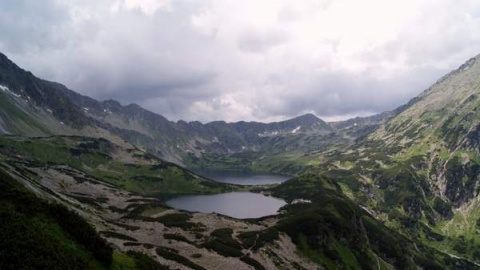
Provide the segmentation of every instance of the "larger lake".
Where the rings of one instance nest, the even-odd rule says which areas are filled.
[[[194,212],[213,213],[217,213],[240,219],[249,218],[257,218],[265,216],[277,214],[278,209],[286,204],[284,200],[256,193],[248,192],[232,192],[228,193],[209,195],[201,195],[183,196],[172,199],[165,203],[171,207]]]
[[[278,209],[286,204],[284,200],[277,198],[256,193],[248,192],[230,192],[228,193],[209,195],[194,195],[177,197],[166,202],[166,204],[174,208],[195,212],[212,213],[217,213],[240,219],[249,218],[257,218],[265,216],[277,214]],[[277,184],[282,183],[290,178],[286,176],[265,174],[258,174],[247,172],[235,172],[203,171],[198,173],[203,176],[219,182],[241,185],[254,185]]]
[[[270,174],[260,174],[252,172],[244,171],[198,171],[197,174],[213,180],[219,182],[240,185],[255,185],[278,184],[284,182],[292,177],[282,175]]]

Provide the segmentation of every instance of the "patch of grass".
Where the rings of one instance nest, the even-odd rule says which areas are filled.
[[[149,256],[145,254],[138,252],[132,251],[128,251],[127,254],[129,257],[133,258],[135,264],[135,268],[139,270],[169,270],[170,268],[155,261]]]
[[[213,250],[219,254],[224,256],[231,257],[239,257],[243,256],[242,247],[239,242],[232,237],[233,230],[230,228],[222,228],[213,231],[210,235],[210,238],[204,245],[205,248]]]
[[[266,270],[266,268],[256,260],[248,256],[243,256],[239,259],[242,261],[254,267],[255,270]]]
[[[203,230],[203,225],[199,223],[194,223],[189,221],[191,217],[191,215],[186,213],[172,213],[174,214],[169,214],[158,217],[153,220],[158,221],[164,224],[165,226],[170,227],[176,227],[181,228],[185,230]]]
[[[202,257],[202,254],[198,253],[195,253],[191,255],[191,257],[197,259]]]
[[[239,234],[238,237],[242,244],[243,248],[257,250],[262,247],[266,244],[268,243],[272,243],[276,240],[278,240],[279,236],[278,230],[274,228],[268,228],[268,229],[261,231],[254,231],[244,232]]]
[[[206,270],[206,269],[195,263],[186,258],[185,257],[178,254],[178,251],[163,247],[159,247],[157,248],[156,249],[156,253],[160,256],[168,260],[170,260],[174,261],[191,268],[195,270]]]
[[[193,245],[195,245],[195,243],[189,240],[184,236],[180,234],[176,233],[170,234],[172,233],[164,233],[163,235],[165,239],[169,239],[184,242]]]
[[[147,207],[141,214],[141,215],[146,216],[151,216],[159,214],[164,212],[169,209],[168,208],[159,206],[155,206],[151,207]]]
[[[126,254],[119,251],[114,251],[113,254],[113,260],[112,264],[109,268],[109,270],[136,270],[135,263],[134,259]]]

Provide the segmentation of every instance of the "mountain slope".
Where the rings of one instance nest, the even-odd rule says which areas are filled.
[[[425,172],[431,191],[459,207],[477,195],[476,189],[479,184],[477,180],[480,149],[479,139],[480,123],[480,64],[479,57],[471,59],[456,70],[445,76],[413,101],[410,106],[376,132],[369,136],[369,141],[382,141],[385,147],[393,154],[392,158],[399,161],[408,159],[416,156],[421,162],[417,166],[424,166],[429,169]]]
[[[82,269],[108,266],[112,261],[112,249],[95,231],[92,227],[77,215],[71,212],[66,208],[56,204],[49,204],[26,190],[6,173],[0,170],[0,214],[2,218],[0,225],[0,245],[3,249],[0,253],[0,269],[31,269],[35,268],[56,269]]]
[[[17,98],[16,102],[20,99],[33,102],[38,107],[43,108],[53,115],[58,120],[74,128],[81,128],[88,124],[88,120],[78,107],[74,105],[71,101],[56,90],[53,83],[41,80],[37,78],[32,74],[21,69],[12,62],[4,55],[0,53],[0,79],[1,89],[3,93]],[[22,107],[27,110],[32,109],[27,106]]]
[[[275,195],[291,200],[301,197],[303,200],[284,207],[287,213],[278,223],[279,230],[284,231],[293,239],[301,253],[328,269],[414,269],[418,267],[425,269],[476,269],[476,265],[470,262],[456,258],[421,243],[414,239],[410,239],[393,230],[386,227],[369,212],[356,204],[346,197],[340,185],[326,177],[312,174],[306,174],[273,188]]]
[[[312,114],[308,114],[284,121],[266,124],[254,122],[227,123],[220,121],[203,124],[199,122],[174,122],[134,104],[124,106],[113,100],[109,100],[101,102],[79,94],[58,83],[38,79],[32,74],[18,67],[4,55],[0,53],[0,133],[30,136],[59,135],[80,135],[102,137],[112,140],[124,139],[144,149],[157,156],[178,164],[199,168],[203,166],[222,166],[226,164],[211,158],[211,163],[205,164],[197,161],[219,155],[223,159],[229,159],[231,155],[241,154],[247,157],[243,168],[251,168],[259,159],[286,152],[294,152],[301,148],[303,152],[318,147],[318,141],[325,141],[329,144],[335,132],[331,126]],[[269,168],[255,167],[259,170],[270,170]]]
[[[397,110],[395,115],[372,132],[352,145],[331,149],[311,157],[311,161],[318,161],[318,166],[310,168],[313,172],[338,183],[346,195],[367,209],[378,219],[383,221],[389,227],[400,232],[411,241],[419,240],[426,245],[480,263],[480,238],[477,233],[480,218],[479,207],[480,176],[479,135],[480,115],[478,111],[480,104],[480,64],[479,57],[475,57],[437,82],[419,96]],[[303,183],[297,182],[297,190],[308,189]]]

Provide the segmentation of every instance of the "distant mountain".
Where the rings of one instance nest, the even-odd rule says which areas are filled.
[[[110,138],[119,137],[164,159],[183,165],[194,167],[203,166],[195,162],[207,155],[218,155],[228,158],[231,154],[254,153],[260,157],[262,153],[291,151],[288,146],[295,142],[301,147],[309,146],[310,142],[304,138],[327,139],[335,131],[331,126],[312,114],[308,114],[284,121],[271,123],[246,122],[228,123],[221,121],[207,123],[178,121],[174,122],[134,104],[123,106],[115,100],[99,101],[79,94],[58,83],[38,79],[32,74],[18,67],[4,55],[0,55],[0,100],[3,109],[0,108],[0,132],[4,133],[34,136],[57,134],[61,135],[78,134]],[[251,166],[257,158],[252,158],[246,166]]]

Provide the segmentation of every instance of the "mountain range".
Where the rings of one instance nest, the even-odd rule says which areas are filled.
[[[5,55],[0,55],[0,79],[3,94],[9,97],[3,99],[4,104],[0,117],[0,132],[32,136],[40,136],[58,134],[98,134],[98,136],[116,136],[131,142],[155,155],[166,160],[191,167],[201,166],[196,161],[212,155],[220,155],[226,157],[237,154],[267,153],[271,155],[302,148],[306,151],[311,151],[325,144],[329,145],[340,140],[351,140],[361,134],[362,130],[375,125],[389,116],[388,114],[367,118],[358,118],[355,123],[348,122],[326,123],[312,114],[308,114],[284,121],[272,123],[245,122],[229,123],[219,121],[203,124],[199,122],[170,121],[162,116],[146,110],[135,104],[123,106],[115,100],[100,101],[81,95],[60,84],[39,79],[29,72],[23,70],[10,61]],[[340,138],[335,135],[355,126],[355,132],[351,131]],[[256,158],[250,158],[248,162],[253,163]]]
[[[132,269],[146,269],[138,265],[187,269],[212,269],[221,261],[224,268],[248,269],[317,269],[474,269],[480,267],[480,196],[480,111],[480,56],[475,57],[439,80],[417,97],[399,108],[373,116],[328,123],[311,114],[273,123],[244,122],[228,123],[221,121],[207,123],[178,121],[174,122],[134,104],[124,106],[115,100],[99,101],[79,94],[58,83],[42,80],[17,66],[4,55],[0,53],[0,135],[0,164],[3,181],[6,185],[5,205],[16,205],[16,189],[22,194],[36,193],[29,200],[44,200],[65,206],[89,222],[114,248],[107,261],[88,255],[93,249],[82,249],[83,261],[91,266],[121,269],[130,263]],[[280,215],[256,220],[236,220],[215,214],[185,213],[164,206],[165,199],[180,194],[201,194],[235,191],[247,190],[271,194],[289,201]],[[197,175],[194,171],[206,169],[243,170],[290,175],[292,179],[280,185],[260,187],[243,187],[218,183]],[[26,215],[24,209],[12,207],[1,210],[5,216]],[[68,231],[48,214],[49,226]],[[299,199],[309,203],[291,203]],[[79,241],[74,238],[58,241]]]

